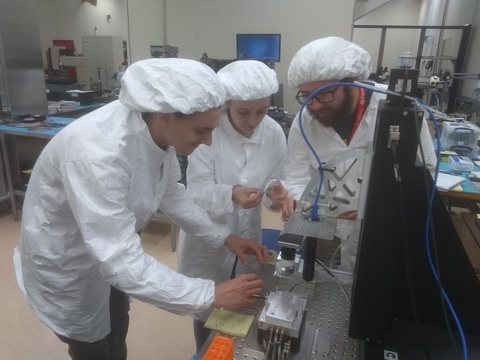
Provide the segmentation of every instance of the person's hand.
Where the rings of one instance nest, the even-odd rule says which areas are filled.
[[[288,191],[282,185],[281,180],[273,180],[269,185],[266,190],[266,196],[273,202],[270,206],[270,210],[274,211],[278,211],[282,209],[284,201],[288,198]]]
[[[225,240],[225,245],[229,248],[231,252],[238,256],[239,259],[245,267],[249,264],[246,255],[251,254],[255,255],[258,261],[262,263],[265,263],[267,256],[267,248],[263,245],[257,242],[250,239],[241,238],[235,235],[231,235]]]
[[[296,201],[294,198],[290,197],[289,197],[283,202],[282,211],[282,217],[283,221],[288,221],[289,218],[291,214],[295,211],[296,205]]]
[[[257,275],[249,273],[251,274],[242,274],[231,280],[222,283],[215,287],[215,300],[213,305],[219,308],[232,309],[251,305],[255,304],[256,300],[253,296],[255,294],[261,294],[264,283]]]
[[[261,203],[262,195],[260,189],[251,187],[246,187],[239,185],[235,185],[232,190],[232,200],[240,205],[242,208],[247,209],[253,208],[257,206]]]

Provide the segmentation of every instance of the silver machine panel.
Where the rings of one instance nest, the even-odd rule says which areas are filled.
[[[33,0],[0,0],[1,7],[0,26],[0,69],[2,82],[3,96],[1,100],[6,123],[8,117],[12,118],[18,115],[30,114],[35,115],[47,115],[48,113],[45,78],[39,28],[36,8],[38,4]]]

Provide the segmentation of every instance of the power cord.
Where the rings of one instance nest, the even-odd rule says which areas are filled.
[[[324,270],[334,279],[337,284],[341,289],[348,301],[351,302],[351,299],[343,285],[340,282],[333,272],[321,261],[317,259],[315,259],[318,264],[321,265]]]
[[[433,247],[435,262],[435,267],[438,274],[438,279],[437,284],[441,295],[443,289],[442,285],[437,248],[436,234],[435,233],[432,218],[431,205],[429,201],[428,194],[426,194],[426,199],[429,204],[427,211],[430,220],[427,224],[430,230]],[[454,339],[450,323],[447,312],[445,301],[443,296],[440,296],[440,300],[445,321],[448,333],[451,341],[454,348],[455,353],[458,359],[461,359],[460,353],[458,349],[457,345]],[[420,137],[420,131],[418,127],[418,122],[417,111],[414,112],[415,118],[415,124],[417,137],[422,163],[425,164],[425,159]],[[425,187],[428,187],[427,171],[423,171]],[[416,319],[416,325],[418,322]],[[437,145],[437,149],[439,148]],[[439,134],[438,132],[435,133]]]

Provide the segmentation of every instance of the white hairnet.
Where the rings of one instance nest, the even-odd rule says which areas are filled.
[[[120,102],[132,110],[141,112],[164,113],[180,112],[186,114],[197,112],[203,112],[221,106],[225,100],[225,91],[217,75],[211,68],[204,64],[194,60],[171,58],[160,59],[156,58],[136,62],[127,68],[121,80],[122,85],[119,97]]]
[[[226,100],[238,100],[242,101],[255,100],[268,97],[278,91],[278,80],[275,72],[262,62],[254,60],[240,60],[229,64],[217,72],[226,91]]]
[[[316,40],[304,46],[296,53],[291,62],[288,71],[288,82],[291,87],[296,88],[305,83],[327,80],[341,80],[345,78],[354,78],[363,79],[368,78],[371,58],[367,51],[355,44],[338,37],[328,37]]]

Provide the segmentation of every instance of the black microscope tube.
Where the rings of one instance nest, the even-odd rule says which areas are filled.
[[[303,280],[308,282],[313,280],[315,271],[316,247],[317,239],[312,237],[305,237],[304,256],[303,276]]]

